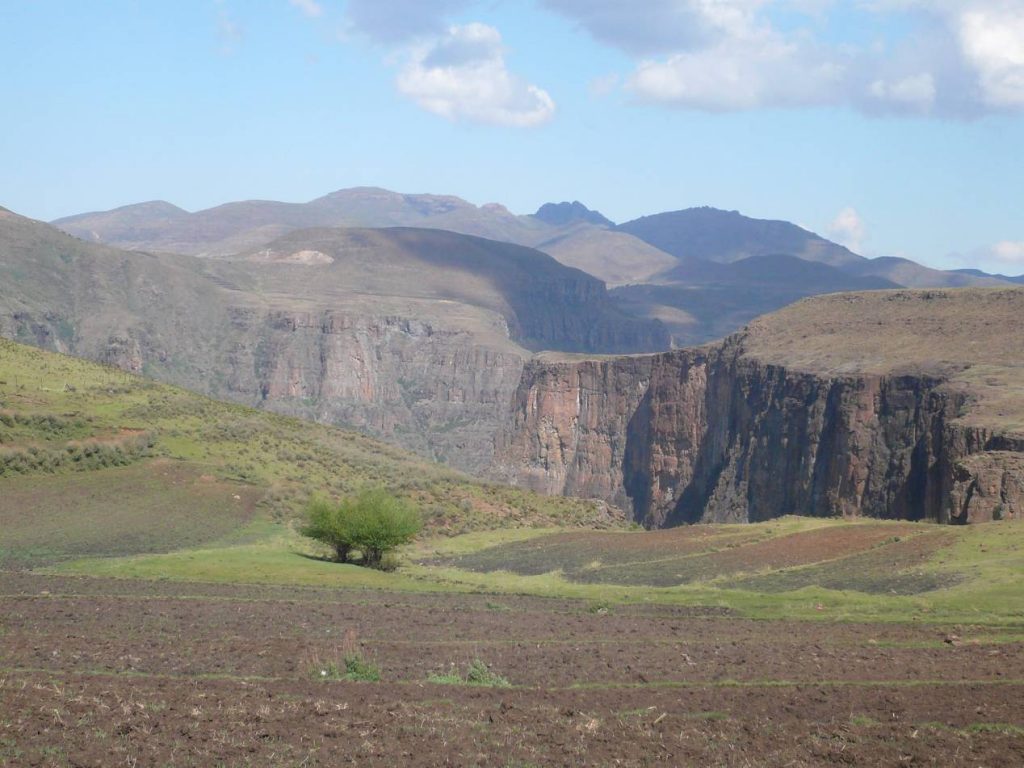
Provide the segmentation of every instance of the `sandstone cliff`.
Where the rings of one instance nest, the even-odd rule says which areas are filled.
[[[759,321],[719,345],[646,357],[554,362],[535,361],[526,366],[507,428],[499,437],[494,471],[506,478],[544,492],[589,495],[632,508],[635,518],[650,526],[706,521],[758,521],[785,514],[852,515],[961,522],[1024,515],[1024,340],[1019,332],[1024,314],[1024,290],[971,290],[837,295],[810,300]]]

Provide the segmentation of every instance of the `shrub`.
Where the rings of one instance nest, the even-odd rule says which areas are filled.
[[[351,653],[345,656],[344,661],[345,672],[343,679],[351,681],[379,682],[380,678],[380,671],[376,664],[365,659],[357,653]]]
[[[344,505],[334,505],[322,497],[316,497],[308,504],[306,512],[307,517],[306,524],[300,529],[303,535],[326,544],[334,549],[336,562],[347,563],[352,547],[352,535],[348,508]]]
[[[397,560],[386,556],[399,546],[408,542],[421,530],[422,522],[419,513],[402,500],[382,489],[370,489],[334,505],[322,498],[314,498],[307,507],[307,521],[300,531],[305,535],[333,547],[338,562],[348,562],[354,549],[362,552],[362,565],[392,571],[397,565]]]

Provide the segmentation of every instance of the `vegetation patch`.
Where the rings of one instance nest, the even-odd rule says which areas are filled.
[[[381,488],[363,490],[358,494],[335,504],[321,498],[314,499],[307,508],[307,519],[301,530],[304,535],[330,547],[338,563],[350,562],[355,551],[360,551],[362,565],[383,570],[394,570],[398,563],[393,551],[400,546],[409,543],[422,528],[421,515],[406,502]]]
[[[0,567],[36,567],[74,558],[167,552],[201,546],[236,532],[253,519],[262,490],[214,478],[193,464],[163,460],[153,460],[138,464],[56,476],[36,475],[5,479],[0,497]]]
[[[512,686],[506,678],[492,670],[485,662],[479,659],[474,659],[466,668],[463,674],[453,667],[448,672],[431,674],[427,678],[428,682],[438,684],[506,688]]]

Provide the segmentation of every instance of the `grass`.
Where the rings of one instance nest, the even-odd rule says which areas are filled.
[[[313,678],[328,681],[371,682],[379,682],[381,678],[380,670],[375,663],[365,660],[360,655],[351,654],[345,656],[340,665],[332,660],[320,663],[314,663],[310,668],[310,673]]]
[[[480,572],[432,562],[431,553],[438,549],[468,552],[472,547],[505,546],[501,543],[520,540],[521,531],[478,533],[452,538],[425,540],[405,550],[403,567],[391,574],[318,560],[316,547],[283,524],[269,524],[252,534],[252,540],[162,554],[111,558],[87,558],[60,564],[56,572],[135,579],[163,579],[228,583],[276,584],[415,592],[518,594],[587,601],[579,610],[614,612],[618,606],[656,604],[720,609],[751,618],[939,623],[946,622],[998,626],[1013,636],[1024,624],[1024,598],[1018,586],[1024,579],[1024,525],[1007,522],[945,529],[929,524],[914,524],[918,537],[939,534],[951,537],[945,547],[935,550],[913,567],[956,585],[913,595],[834,589],[812,584],[789,590],[756,591],[756,587],[736,588],[731,577],[660,587],[631,584],[588,583],[571,580],[558,569],[531,576],[504,570]],[[788,536],[795,530],[806,530],[807,520],[784,519],[750,526],[762,542],[765,536]],[[812,529],[844,528],[848,523],[816,521]],[[642,531],[628,534],[641,543],[653,534]],[[534,532],[533,538],[558,537],[561,532]],[[891,523],[871,523],[886,532]],[[784,576],[790,569],[779,569],[776,575]],[[758,576],[769,579],[771,571]]]
[[[133,465],[66,474],[21,476],[6,479],[0,499],[0,567],[35,567],[73,558],[161,552],[201,546],[228,536],[252,521],[261,493],[250,486],[214,479],[192,464],[150,459]]]
[[[476,687],[491,687],[506,688],[511,687],[511,683],[504,677],[490,669],[486,663],[479,659],[474,659],[467,667],[465,673],[459,673],[454,667],[446,673],[432,674],[428,676],[427,681],[434,684],[475,686]]]

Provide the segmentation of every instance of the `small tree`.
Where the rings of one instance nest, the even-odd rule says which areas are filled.
[[[394,496],[383,489],[371,489],[360,493],[352,505],[351,525],[353,546],[362,552],[364,565],[375,568],[381,568],[385,554],[412,540],[422,527],[421,516],[407,502]]]
[[[351,525],[351,506],[345,503],[334,505],[322,497],[316,497],[309,502],[306,511],[307,521],[300,531],[303,535],[312,538],[330,546],[334,549],[336,562],[347,563],[353,547]]]
[[[379,569],[384,561],[384,556],[399,546],[410,541],[423,527],[420,514],[406,502],[381,489],[367,489],[335,506],[320,498],[313,499],[307,508],[307,522],[301,530],[304,535],[322,542],[334,548],[338,562],[348,562],[354,549],[362,552],[362,564]]]

